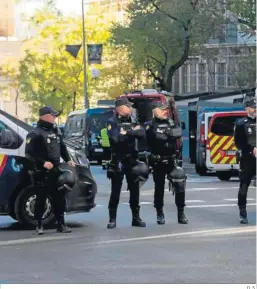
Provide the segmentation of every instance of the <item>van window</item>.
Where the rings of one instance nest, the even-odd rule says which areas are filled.
[[[90,113],[87,118],[88,129],[94,134],[100,134],[100,131],[104,128],[106,127],[108,119],[112,117],[113,115],[113,110],[107,110],[107,111],[95,113]]]
[[[234,128],[236,121],[244,117],[242,116],[226,116],[222,117],[217,117],[214,121],[211,128],[211,132],[217,135],[226,136],[233,136],[234,134]]]
[[[10,128],[4,123],[1,120],[0,122],[0,133],[3,130],[8,130],[12,132],[15,140],[15,142],[9,147],[7,148],[10,149],[15,150],[19,148],[23,142],[23,139],[14,131]],[[0,146],[1,148],[1,144]]]
[[[84,126],[84,119],[85,115],[83,114],[79,114],[77,115],[73,115],[68,118],[67,122],[66,122],[64,135],[65,137],[70,136],[73,134],[83,134]]]

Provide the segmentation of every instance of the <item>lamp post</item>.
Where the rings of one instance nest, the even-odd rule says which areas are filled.
[[[84,102],[86,110],[88,107],[89,109],[89,104],[87,88],[87,81],[86,64],[86,39],[84,15],[84,0],[80,0],[82,1],[82,27],[83,33],[82,31],[83,39],[83,59],[84,77]]]

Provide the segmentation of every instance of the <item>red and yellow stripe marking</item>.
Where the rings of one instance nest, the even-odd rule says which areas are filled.
[[[229,156],[226,155],[226,151],[235,151],[237,150],[234,143],[234,137],[232,136],[219,136],[210,132],[209,131],[208,138],[210,149],[210,158],[212,163],[217,164],[236,164],[236,157],[235,155]]]
[[[6,165],[8,158],[8,156],[6,155],[1,155],[0,153],[0,176],[1,176],[4,169]]]

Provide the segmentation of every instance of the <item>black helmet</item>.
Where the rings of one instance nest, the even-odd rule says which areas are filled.
[[[255,92],[249,92],[251,93],[247,93],[244,98],[243,102],[245,107],[251,107],[255,108],[256,106],[256,101]]]
[[[137,176],[138,177],[137,180],[138,181],[140,182],[140,186],[141,186],[146,182],[149,177],[149,169],[145,162],[140,161],[136,161],[138,162],[133,166],[132,170],[132,174]]]
[[[58,191],[62,190],[66,192],[68,192],[72,190],[74,186],[76,181],[75,176],[73,172],[69,170],[62,170],[60,175],[58,179]]]
[[[185,191],[186,181],[187,178],[185,174],[184,169],[178,166],[177,166],[169,173],[167,177],[170,182],[171,183],[173,187],[173,191],[176,193],[180,193]]]
[[[185,181],[186,177],[184,170],[184,169],[178,166],[172,170],[168,175],[167,178],[172,182],[181,182]]]

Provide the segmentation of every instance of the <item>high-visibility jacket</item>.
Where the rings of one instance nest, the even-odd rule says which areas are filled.
[[[109,137],[108,136],[107,132],[107,128],[103,128],[100,133],[101,134],[102,146],[103,147],[110,147]]]

